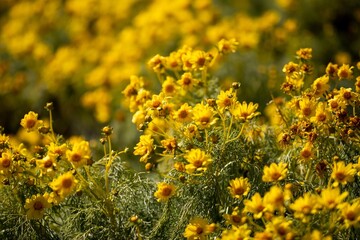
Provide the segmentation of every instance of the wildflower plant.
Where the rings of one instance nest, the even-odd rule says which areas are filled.
[[[336,51],[336,46],[350,42],[345,48],[356,48],[358,9],[352,1],[330,5],[326,1],[304,3],[301,7],[293,0],[259,1],[253,6],[250,1],[214,1],[206,0],[184,1],[123,1],[120,5],[114,1],[66,1],[20,0],[1,4],[0,94],[7,100],[1,111],[6,114],[15,102],[20,102],[23,119],[11,120],[22,130],[16,135],[7,134],[7,129],[0,129],[0,239],[265,239],[356,239],[360,234],[360,198],[359,194],[360,158],[359,126],[360,63],[351,62],[350,54],[338,52],[333,62],[320,62]],[[70,130],[84,128],[85,137],[57,133],[57,126],[69,124]],[[42,111],[22,108],[45,97],[54,99],[55,104],[49,102]],[[78,122],[85,117],[91,126],[111,122],[97,133]],[[317,27],[328,44],[314,44],[313,25]],[[350,22],[351,34],[344,34],[343,23],[336,23],[337,17]],[[344,18],[342,14],[343,5],[356,9]],[[95,119],[86,117],[82,107],[92,109]],[[312,17],[309,4],[321,9]],[[293,50],[301,44],[317,46],[314,50],[309,47]],[[116,142],[129,143],[130,147],[119,148]],[[69,119],[53,119],[58,113]],[[124,123],[129,118],[133,124],[133,129]],[[265,107],[265,96],[272,96]],[[14,96],[21,96],[18,101],[10,100]],[[290,54],[295,57],[283,63]],[[323,18],[329,19],[326,23],[318,22]],[[251,100],[254,92],[262,92]],[[280,92],[274,88],[280,82]],[[329,5],[323,12],[323,4]],[[268,5],[275,9],[265,10]],[[238,9],[248,10],[251,15]],[[135,172],[134,165],[141,169]],[[99,141],[92,139],[95,134]]]
[[[359,154],[359,148],[357,138],[358,128],[353,125],[357,118],[359,99],[355,86],[346,90],[338,86],[344,79],[335,74],[331,76],[326,73],[321,77],[314,78],[311,65],[312,49],[306,48],[297,51],[297,61],[286,64],[283,69],[285,80],[281,89],[290,97],[271,101],[268,108],[275,108],[270,117],[276,125],[264,125],[257,109],[259,104],[239,100],[239,83],[233,83],[231,87],[223,90],[213,87],[217,80],[210,73],[213,65],[219,55],[224,54],[219,47],[217,52],[201,53],[187,47],[169,55],[186,55],[176,63],[180,66],[175,71],[164,64],[161,68],[154,68],[153,63],[161,64],[161,61],[150,60],[150,65],[159,78],[160,84],[170,78],[179,80],[172,81],[172,89],[179,89],[170,96],[163,87],[159,93],[141,101],[133,116],[143,116],[133,120],[143,134],[133,153],[142,159],[146,156],[147,171],[159,173],[162,179],[170,184],[169,193],[176,187],[177,194],[163,201],[163,214],[152,237],[166,236],[171,239],[175,239],[182,234],[186,239],[203,239],[219,237],[229,239],[239,236],[250,239],[276,238],[299,239],[321,232],[324,236],[342,238],[353,236],[359,230],[352,230],[359,219],[354,214],[359,196],[353,189],[358,185],[356,164]],[[181,77],[185,74],[197,79],[191,91],[182,85]],[[144,84],[134,84],[132,80],[126,89],[138,87],[136,92],[149,91],[143,88]],[[130,107],[138,102],[135,96],[126,98]],[[201,67],[188,60],[202,56]],[[357,219],[352,222],[343,217],[347,209],[351,209],[348,218]],[[145,142],[145,136],[149,151],[138,151]],[[339,107],[330,106],[332,99],[339,99]],[[170,57],[158,55],[154,57],[165,62]],[[206,231],[208,224],[215,224],[216,228],[211,231]],[[210,54],[214,56],[212,61],[206,62],[206,56]],[[155,194],[162,200],[160,188]],[[171,218],[177,219],[176,226],[172,225]],[[355,205],[347,205],[342,202],[354,202]],[[132,77],[140,82],[145,81],[138,77]],[[353,72],[346,79],[351,82]],[[347,67],[349,72],[354,67]],[[170,204],[177,207],[169,208]]]

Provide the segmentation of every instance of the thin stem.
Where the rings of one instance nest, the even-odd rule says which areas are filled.
[[[109,174],[111,166],[113,159],[112,153],[111,140],[110,136],[107,136],[108,146],[109,155],[108,157],[108,161],[105,167],[105,185],[106,195],[108,195],[110,191],[109,182]]]

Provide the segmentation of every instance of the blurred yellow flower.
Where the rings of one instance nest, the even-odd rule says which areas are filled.
[[[78,168],[87,164],[89,159],[90,159],[91,152],[88,141],[80,141],[82,142],[76,143],[73,145],[71,151],[70,149],[66,151],[66,156],[68,161],[76,168]]]
[[[180,108],[176,111],[175,111],[174,115],[174,119],[177,121],[181,123],[190,122],[192,119],[192,107],[187,104],[189,103],[183,103]]]
[[[140,159],[140,161],[146,163],[148,159],[154,148],[153,144],[153,140],[151,137],[151,135],[141,135],[140,138],[140,140],[134,148],[134,155],[138,155],[142,156]]]
[[[346,166],[344,161],[339,161],[341,162],[335,162],[333,166],[332,171],[331,178],[335,180],[335,181],[333,184],[334,187],[336,187],[341,183],[342,185],[346,185],[348,182],[352,182],[354,179],[354,175],[356,174],[356,170],[354,169],[353,168],[352,163],[350,163],[347,165]]]
[[[291,197],[291,193],[290,191],[286,189],[284,190],[282,189],[278,186],[272,186],[270,189],[270,191],[266,192],[264,198],[264,204],[268,210],[272,212],[276,210],[278,210],[282,212],[284,210],[284,206],[285,202],[289,200]]]
[[[231,108],[235,105],[237,100],[236,94],[237,93],[233,91],[233,88],[228,89],[230,90],[224,91],[220,91],[219,96],[218,94],[216,102],[219,110],[222,114],[225,110],[227,110]]]
[[[45,212],[45,210],[51,207],[51,205],[48,200],[49,196],[48,192],[43,195],[37,194],[38,195],[33,195],[30,199],[26,199],[25,205],[24,207],[26,210],[26,215],[28,219],[38,219],[42,218]]]
[[[13,165],[12,155],[10,151],[6,151],[1,153],[0,162],[0,173],[1,173],[6,176],[12,172],[10,171]]]
[[[310,193],[305,193],[303,196],[296,199],[294,203],[290,204],[290,208],[294,211],[295,211],[294,216],[296,218],[298,218],[302,220],[302,222],[308,222],[309,220],[308,215],[317,213],[318,203],[318,198],[314,195]]]
[[[238,43],[235,38],[232,38],[228,40],[226,39],[222,39],[218,42],[217,46],[220,53],[222,54],[226,54],[232,52],[233,54],[236,50],[238,45],[239,45],[239,41]]]
[[[344,64],[338,69],[337,74],[338,78],[339,76],[339,80],[348,79],[352,78],[353,71],[351,70],[355,67],[351,66],[351,68],[348,64]]]
[[[244,210],[247,212],[252,213],[255,219],[258,219],[262,217],[264,212],[267,210],[265,205],[261,196],[257,191],[252,197],[251,200],[246,199],[244,202],[245,208]]]
[[[242,103],[236,102],[236,103],[233,108],[230,109],[231,114],[237,119],[242,121],[246,121],[250,120],[255,117],[261,114],[259,113],[261,112],[256,112],[257,108],[258,108],[258,104],[253,104],[251,101],[248,105],[245,101]]]
[[[213,231],[212,227],[209,223],[208,225],[208,221],[200,217],[194,217],[186,227],[184,232],[183,235],[186,239],[191,240],[205,240],[208,234],[209,235]]]
[[[38,120],[38,114],[32,111],[30,111],[26,114],[25,114],[23,119],[21,120],[20,125],[26,129],[30,132],[31,131],[37,130],[38,127],[42,124],[42,120]]]
[[[341,216],[344,221],[345,225],[346,228],[355,227],[359,227],[360,225],[360,200],[358,199],[356,199],[352,204],[348,202],[343,202],[345,203],[340,204],[338,208],[339,208],[341,212]]]
[[[330,188],[324,189],[321,191],[321,195],[319,197],[318,201],[321,206],[326,208],[329,209],[335,209],[338,205],[342,203],[343,200],[347,197],[349,193],[348,192],[344,192],[340,194],[340,190],[337,186],[337,188]]]
[[[176,191],[176,189],[174,185],[163,182],[161,182],[157,184],[157,190],[154,194],[154,195],[157,199],[157,201],[162,202],[168,201],[175,193]]]
[[[71,171],[70,171],[61,175],[57,178],[52,181],[49,185],[52,189],[54,193],[55,193],[63,199],[70,195],[75,189],[78,182],[74,176]]]
[[[232,240],[236,239],[247,240],[251,239],[250,236],[250,235],[252,231],[249,229],[247,224],[243,224],[245,225],[237,226],[232,226],[231,229],[224,230],[222,233],[222,237],[221,240]]]
[[[216,116],[215,118],[216,113],[210,106],[202,104],[197,104],[193,109],[192,114],[193,112],[193,120],[197,126],[201,129],[205,129],[210,127],[210,126],[215,124],[217,120]]]
[[[296,50],[296,55],[301,59],[308,60],[312,58],[312,48],[303,48],[299,49],[297,52]]]
[[[286,178],[288,170],[287,168],[287,164],[282,162],[278,163],[280,164],[272,163],[271,162],[270,166],[265,166],[263,171],[264,173],[262,177],[262,181],[267,182],[279,181],[284,179],[285,178]]]
[[[212,161],[212,160],[209,155],[208,155],[203,151],[200,149],[192,149],[186,153],[184,157],[187,161],[190,164],[185,165],[185,168],[187,173],[191,174],[198,171],[200,172],[203,171],[203,172],[207,170],[207,168],[210,164]]]
[[[241,178],[237,178],[230,181],[230,185],[228,188],[232,197],[240,199],[244,196],[246,196],[250,190],[251,185],[250,184],[247,178],[239,177]]]

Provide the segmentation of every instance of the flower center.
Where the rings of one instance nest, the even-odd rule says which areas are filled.
[[[326,115],[323,113],[321,113],[317,115],[317,120],[320,122],[322,122],[326,120]]]
[[[281,173],[277,172],[276,172],[272,174],[271,177],[272,179],[276,181],[277,180],[281,177]]]
[[[9,167],[11,163],[10,159],[6,158],[2,160],[2,165],[4,168],[8,168]]]
[[[237,188],[236,187],[234,191],[236,195],[242,195],[245,191],[245,189],[241,187]]]
[[[346,213],[346,219],[351,220],[349,221],[354,221],[356,219],[356,215],[353,211],[349,211],[351,212]]]
[[[29,128],[33,128],[35,126],[36,122],[34,119],[28,119],[26,122],[26,127]]]
[[[71,158],[72,161],[75,162],[80,162],[82,157],[81,156],[79,153],[74,153]]]
[[[50,168],[53,164],[54,163],[50,160],[46,160],[44,164],[45,169],[46,168]]]
[[[210,119],[208,116],[204,116],[200,118],[200,121],[202,125],[205,125],[209,123]]]
[[[173,189],[169,188],[165,187],[167,188],[162,189],[162,195],[165,196],[169,196],[171,194],[172,190]]]
[[[185,110],[181,110],[183,111],[180,111],[178,115],[179,117],[179,118],[183,119],[187,118],[188,114],[189,113]]]
[[[33,208],[38,211],[43,209],[44,207],[42,203],[43,202],[37,201],[33,204]]]
[[[72,179],[66,178],[67,179],[63,179],[62,182],[62,186],[65,188],[70,188],[71,187],[73,182]]]
[[[343,181],[346,177],[346,175],[342,172],[338,172],[334,175],[336,175],[336,179],[340,181]]]
[[[196,230],[196,234],[200,235],[201,234],[203,233],[203,228],[199,227],[197,227]]]
[[[193,162],[193,165],[197,168],[201,167],[202,165],[202,161],[201,160],[197,160]]]
[[[307,107],[306,107],[302,109],[302,112],[304,116],[309,116],[310,115],[312,111],[311,112],[311,108]]]

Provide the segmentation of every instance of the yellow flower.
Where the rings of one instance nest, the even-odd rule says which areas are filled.
[[[238,207],[236,207],[232,212],[231,214],[224,214],[224,217],[228,225],[229,224],[234,225],[234,226],[238,226],[246,222],[246,216],[244,215],[240,212],[239,211]]]
[[[274,239],[273,236],[275,234],[273,234],[269,232],[266,231],[262,232],[256,232],[254,236],[254,240],[270,240]]]
[[[217,120],[217,118],[215,118],[215,112],[210,106],[202,104],[197,104],[193,109],[193,119],[196,125],[201,129],[209,128],[210,126],[215,124]]]
[[[153,140],[151,137],[151,135],[141,135],[140,138],[140,140],[134,148],[134,155],[141,155],[140,161],[146,163],[148,159],[154,148],[153,144]]]
[[[301,59],[308,60],[312,58],[312,49],[310,48],[303,48],[299,49],[297,52],[296,50],[296,55]]]
[[[193,51],[189,60],[190,64],[191,63],[193,71],[194,70],[200,70],[200,71],[207,67],[213,58],[211,54],[205,52],[200,50],[197,50]]]
[[[78,143],[73,144],[72,150],[67,150],[66,153],[67,160],[76,168],[80,167],[87,164],[89,159],[90,159],[91,151],[90,152],[89,142],[85,141],[82,141]]]
[[[330,86],[328,83],[329,81],[329,77],[328,75],[324,75],[324,76],[318,78],[313,82],[312,86],[311,86],[314,91],[314,93],[315,97],[319,97],[323,95],[325,92],[329,90]]]
[[[51,142],[49,146],[48,147],[48,155],[53,158],[57,159],[65,155],[67,148],[66,144],[58,145],[52,142]]]
[[[350,103],[358,99],[358,94],[354,92],[353,92],[351,88],[347,88],[341,87],[340,90],[336,91],[335,92],[341,101],[345,101],[346,103]]]
[[[282,70],[286,75],[290,77],[291,76],[295,73],[299,71],[300,69],[299,65],[293,62],[290,62],[288,63],[284,66]]]
[[[176,138],[167,138],[169,139],[165,139],[161,141],[162,146],[166,149],[165,150],[163,153],[170,153],[174,154],[176,149],[177,149],[177,143]]]
[[[347,105],[346,101],[345,101],[342,99],[337,95],[333,98],[328,100],[328,104],[331,110],[334,111],[335,111],[339,109],[345,109]]]
[[[10,140],[9,136],[8,136],[4,134],[0,134],[0,149],[3,149],[8,147],[9,145],[9,140]]]
[[[310,193],[305,193],[303,197],[298,197],[300,198],[296,199],[294,203],[290,205],[290,207],[294,212],[295,210],[294,216],[295,218],[299,218],[300,219],[304,222],[309,222],[308,215],[317,213],[317,206],[318,204],[317,197],[313,195]]]
[[[7,175],[12,171],[10,171],[13,165],[12,154],[8,151],[1,153],[0,162],[0,174],[1,172],[5,175]]]
[[[330,62],[327,66],[325,71],[328,76],[333,77],[337,75],[338,71],[338,64],[334,64]]]
[[[360,177],[360,155],[358,158],[358,162],[355,164],[353,164],[353,168],[356,169],[358,177],[359,175]]]
[[[283,211],[285,202],[290,199],[291,195],[290,191],[288,190],[283,190],[279,187],[277,186],[273,186],[269,189],[271,190],[267,192],[266,193],[264,197],[264,204],[268,210],[272,212],[276,210]]]
[[[303,240],[310,240],[308,239],[315,240],[332,240],[332,237],[330,236],[323,236],[323,234],[318,230],[313,230],[312,232],[305,235],[302,239]]]
[[[243,225],[238,227],[233,225],[231,229],[224,230],[222,233],[222,240],[236,240],[240,239],[243,240],[247,240],[251,239],[250,237],[251,231],[246,224]]]
[[[237,39],[233,38],[229,40],[223,39],[220,40],[217,45],[218,49],[221,54],[226,54],[231,52],[234,53],[236,51],[237,47],[240,44],[235,40]]]
[[[196,171],[206,171],[208,166],[212,161],[212,160],[209,155],[208,155],[203,151],[200,149],[191,149],[191,150],[187,152],[187,154],[183,157],[190,163],[185,166],[185,168],[187,173],[191,174],[195,172]]]
[[[272,163],[271,163],[270,167],[266,166],[264,168],[264,174],[262,177],[262,181],[267,182],[279,181],[284,179],[285,178],[286,178],[288,170],[287,168],[287,164],[282,162],[278,163],[280,164]]]
[[[20,125],[26,129],[27,129],[28,132],[32,131],[37,130],[37,129],[42,123],[42,121],[40,120],[38,120],[38,114],[32,111],[31,111],[26,114],[25,114],[23,119],[21,120]]]
[[[310,120],[312,122],[319,124],[323,124],[327,122],[331,119],[331,115],[327,108],[326,103],[322,102],[321,102],[317,104],[315,116],[311,117]]]
[[[49,196],[48,193],[43,194],[45,195],[36,194],[38,195],[33,195],[30,199],[26,199],[25,205],[26,213],[28,219],[39,219],[43,217],[45,210],[51,207],[51,205],[48,200]]]
[[[175,82],[174,78],[167,76],[165,81],[162,84],[162,91],[165,95],[166,96],[173,96],[177,94],[177,89],[178,87]]]
[[[177,82],[183,89],[188,91],[192,89],[195,85],[197,85],[199,81],[193,77],[191,73],[189,72],[185,72]]]
[[[242,104],[238,102],[237,101],[233,108],[230,109],[231,114],[237,119],[242,121],[246,121],[250,120],[255,117],[259,115],[260,115],[260,113],[256,111],[258,107],[258,104],[254,104],[251,102],[248,104],[244,101]]]
[[[232,197],[240,199],[244,196],[246,196],[250,190],[250,183],[249,183],[247,178],[239,177],[241,178],[237,178],[230,181],[230,185],[228,188],[232,196]]]
[[[356,174],[356,170],[354,169],[353,168],[352,163],[350,163],[347,165],[346,166],[344,161],[339,161],[341,162],[335,162],[333,166],[332,171],[331,178],[335,180],[333,186],[336,187],[341,183],[342,185],[346,185],[348,182],[352,182],[354,179],[354,175]]]
[[[186,103],[185,103],[176,111],[175,111],[174,115],[174,119],[179,122],[181,123],[190,122],[192,119],[192,107],[190,106]]]
[[[348,228],[353,227],[351,226],[358,227],[360,226],[360,202],[358,199],[351,204],[347,202],[340,204],[339,208],[341,212],[341,216],[344,221],[345,227]]]
[[[178,52],[171,52],[169,56],[167,57],[165,57],[165,64],[166,68],[171,70],[174,71],[180,71],[182,68],[181,54]]]
[[[71,171],[70,171],[61,175],[56,179],[52,181],[49,185],[55,193],[63,199],[71,194],[75,189],[78,182],[73,175]]]
[[[151,100],[146,101],[145,105],[150,112],[152,117],[158,117],[159,113],[159,111],[162,107],[165,101],[165,97],[164,93],[161,92],[159,95],[153,94]]]
[[[204,219],[199,217],[194,217],[187,226],[183,235],[186,239],[191,240],[205,240],[207,235],[208,235],[213,232],[213,228],[211,224],[209,225],[207,220]]]
[[[321,204],[321,206],[326,208],[329,209],[335,209],[338,205],[342,203],[343,200],[347,197],[349,193],[348,192],[344,192],[340,194],[340,189],[338,188],[328,188],[322,190],[318,200],[319,204]]]
[[[359,92],[360,92],[360,77],[359,75],[356,79],[355,86],[356,91]]]
[[[352,73],[353,75],[352,69],[355,67],[351,66],[351,68],[348,64],[344,64],[338,69],[337,74],[338,78],[339,76],[339,80],[345,79],[349,79],[352,78]]]
[[[199,132],[198,133],[198,129],[196,125],[194,124],[190,124],[186,126],[184,132],[184,136],[188,138],[188,139],[192,139],[193,137],[197,136]]]
[[[157,190],[154,194],[154,195],[157,199],[157,201],[162,202],[168,201],[171,197],[175,194],[176,190],[175,186],[171,184],[168,184],[164,182],[161,182],[157,184]]]
[[[294,235],[294,233],[291,227],[292,223],[292,221],[287,219],[282,216],[272,217],[271,222],[266,223],[266,231],[271,233],[275,236],[281,237],[278,239],[293,239]],[[275,238],[273,239],[277,239],[279,238]]]
[[[261,218],[262,217],[264,212],[267,210],[262,198],[258,192],[252,196],[251,200],[246,199],[244,202],[246,212],[253,213],[254,218],[257,219]]]
[[[148,65],[154,72],[159,73],[163,73],[165,70],[165,57],[161,56],[158,54],[157,54],[148,61]]]
[[[39,160],[36,161],[38,168],[39,166],[43,174],[51,174],[55,173],[54,170],[55,168],[56,170],[56,159],[50,155],[48,153],[43,159]]]
[[[307,142],[307,144],[306,142],[303,148],[300,152],[300,161],[308,162],[310,160],[314,157],[313,144],[311,142]]]
[[[216,102],[219,110],[222,114],[225,110],[232,108],[236,103],[237,99],[236,94],[233,90],[233,88],[229,88],[231,89],[226,91],[221,91],[219,95],[218,94]]]
[[[304,117],[308,118],[314,115],[316,107],[316,103],[315,99],[304,97],[300,99],[299,103],[300,113],[300,117]]]
[[[161,135],[166,133],[169,129],[169,127],[168,123],[165,119],[157,117],[153,119],[152,120],[148,125],[148,127],[145,131],[145,134],[149,135],[153,134],[157,134]]]
[[[142,128],[144,125],[145,120],[146,116],[146,111],[143,109],[141,108],[137,110],[133,115],[132,120],[132,124],[133,122],[136,126],[138,130]]]

